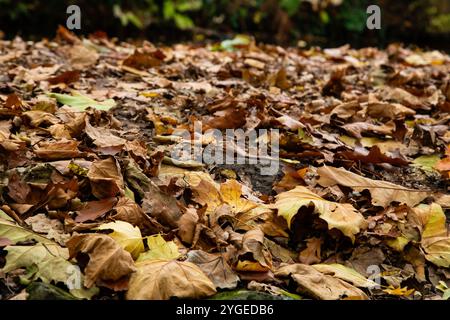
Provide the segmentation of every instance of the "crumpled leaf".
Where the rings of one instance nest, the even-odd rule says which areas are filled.
[[[139,255],[141,253],[145,250],[140,229],[136,227],[127,222],[121,221],[115,221],[113,222],[105,223],[94,229],[99,230],[112,230],[114,232],[107,234],[112,238],[119,244],[127,251],[136,259]]]
[[[238,253],[239,260],[234,268],[238,271],[265,272],[272,269],[272,257],[269,250],[264,244],[264,233],[259,229],[254,229],[249,231],[245,234],[242,239],[242,249]]]
[[[87,175],[88,179],[89,178],[92,190],[92,194],[99,199],[113,197],[122,192],[123,192],[124,186],[123,177],[121,172],[120,167],[114,157],[109,157],[103,160],[98,160],[93,162]]]
[[[126,277],[136,270],[134,264],[131,254],[123,249],[115,240],[107,235],[99,234],[87,234],[83,235],[74,235],[66,244],[70,254],[70,258],[74,258],[80,253],[85,253],[89,255],[89,261],[85,269],[85,279],[84,284],[87,288],[91,288],[95,284],[111,287],[114,282],[121,280],[121,278]]]
[[[319,214],[319,217],[326,221],[329,229],[335,228],[340,230],[345,235],[354,241],[356,234],[367,225],[363,216],[349,203],[341,204],[325,200],[315,194],[305,187],[301,186],[297,186],[297,187],[289,191],[280,194],[276,196],[276,203],[272,206],[278,210],[278,215],[284,217],[290,228],[292,220],[300,208],[304,206],[314,205],[314,212]]]
[[[236,287],[239,281],[239,277],[235,274],[229,265],[221,254],[212,254],[199,250],[193,250],[188,253],[188,257],[186,261],[191,262],[197,265],[209,278],[214,284],[216,288],[227,289],[232,289]]]
[[[282,265],[275,273],[276,276],[286,278],[292,278],[298,286],[297,291],[308,295],[318,299],[324,300],[353,299],[364,300],[368,299],[367,295],[359,289],[340,279],[322,273],[316,270],[314,267],[302,264],[292,264],[290,265]]]
[[[308,239],[307,240],[307,248],[300,252],[299,257],[299,261],[304,264],[310,265],[321,262],[321,246],[323,242],[324,241],[320,238],[313,237]]]
[[[147,237],[147,244],[149,251],[141,253],[137,261],[139,262],[149,260],[158,260],[156,259],[168,260],[177,259],[181,254],[179,253],[177,245],[172,241],[166,242],[162,236],[160,234],[156,235]]]
[[[129,300],[166,300],[173,297],[182,298],[198,299],[207,297],[213,295],[216,291],[215,286],[207,276],[203,273],[199,267],[192,263],[173,260],[158,260],[149,260],[137,263],[137,271],[131,277],[129,285],[129,289],[125,297]]]

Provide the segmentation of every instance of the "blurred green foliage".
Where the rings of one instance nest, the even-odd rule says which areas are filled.
[[[300,39],[312,43],[333,45],[348,42],[358,45],[383,45],[386,41],[405,40],[417,38],[419,42],[430,37],[450,36],[450,0],[444,0],[269,0],[104,0],[100,1],[88,0],[71,1],[67,0],[0,0],[0,28],[10,37],[18,33],[23,35],[50,36],[58,24],[64,25],[66,17],[65,8],[70,4],[78,4],[82,9],[82,34],[100,30],[105,31],[109,34],[123,37],[150,36],[161,36],[175,40],[186,35],[195,36],[202,32],[208,36],[224,38],[234,33],[248,33],[264,41],[293,44]],[[379,4],[382,10],[383,30],[378,33],[366,29],[366,8],[371,4]]]

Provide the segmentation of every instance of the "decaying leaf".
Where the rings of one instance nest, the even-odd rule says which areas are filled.
[[[277,200],[274,206],[278,211],[279,215],[285,218],[289,226],[290,226],[294,217],[298,212],[301,207],[306,206],[314,205],[314,212],[318,213],[320,218],[326,221],[329,229],[335,228],[340,230],[345,235],[354,240],[357,233],[366,226],[365,218],[350,204],[341,204],[325,200],[315,194],[305,187],[301,186],[298,186],[292,190],[277,195]]]
[[[134,264],[131,254],[123,249],[114,239],[106,235],[98,234],[87,234],[85,235],[75,235],[66,244],[70,254],[70,258],[74,258],[80,253],[85,253],[89,255],[89,261],[85,270],[85,279],[84,284],[87,288],[91,288],[95,284],[106,286],[113,286],[110,284],[128,276],[136,270]]]
[[[356,191],[369,190],[372,197],[372,204],[386,207],[392,202],[406,203],[409,206],[414,206],[431,194],[425,191],[410,189],[388,182],[369,179],[358,175],[341,168],[337,168],[325,166],[318,169],[317,172],[320,175],[319,184],[325,187],[336,185],[336,184],[352,188]]]
[[[322,273],[316,270],[314,267],[302,264],[282,265],[275,273],[275,275],[286,278],[292,278],[298,286],[297,291],[322,300],[354,299],[363,300],[368,299],[367,295],[361,290],[342,280]]]
[[[215,286],[207,276],[203,273],[199,267],[192,263],[173,260],[149,260],[137,263],[137,271],[131,277],[126,298],[130,300],[166,300],[173,297],[197,299],[207,297],[213,295],[216,291]]]
[[[239,277],[235,274],[229,265],[225,260],[223,255],[219,254],[210,254],[203,251],[197,250],[193,250],[188,253],[188,257],[186,261],[191,262],[197,265],[209,278],[214,284],[216,288],[227,289],[232,289],[236,287],[239,281]]]

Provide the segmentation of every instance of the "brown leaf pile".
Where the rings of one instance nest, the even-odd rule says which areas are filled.
[[[299,50],[249,42],[233,51],[217,50],[217,46],[181,45],[157,47],[145,41],[139,47],[93,36],[83,41],[63,30],[64,37],[32,43],[18,39],[0,42],[0,57],[11,56],[0,65],[0,268],[14,257],[7,252],[16,245],[33,245],[36,237],[23,237],[16,233],[34,230],[68,248],[70,262],[81,267],[85,288],[100,287],[95,299],[115,294],[127,299],[206,298],[220,291],[244,288],[285,297],[287,292],[314,299],[439,299],[450,284],[450,242],[448,221],[450,164],[450,56],[437,52],[428,52],[391,45],[386,50],[341,48]],[[212,165],[175,160],[170,156],[178,137],[172,134],[178,129],[187,129],[204,149],[218,142],[206,134],[194,136],[194,121],[201,121],[205,129],[279,129],[280,167],[278,175],[261,176],[258,165]],[[113,98],[116,107],[104,111],[94,103],[84,110],[70,103],[64,105],[48,93],[74,95],[74,91],[100,103]],[[7,298],[24,288],[16,279],[25,271],[0,272],[0,297]]]

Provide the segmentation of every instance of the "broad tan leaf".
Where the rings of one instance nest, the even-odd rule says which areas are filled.
[[[132,275],[130,280],[129,287],[126,297],[129,300],[166,300],[175,297],[180,298],[201,299],[213,295],[216,291],[215,286],[207,276],[203,273],[199,267],[192,263],[173,260],[149,260],[137,263],[137,272]]]
[[[232,289],[236,287],[239,281],[239,277],[234,272],[221,254],[212,254],[199,250],[193,250],[188,253],[188,257],[186,261],[191,262],[197,265],[209,278],[214,284],[216,288],[227,289]]]
[[[319,217],[327,222],[329,229],[335,228],[340,230],[345,235],[354,240],[357,233],[366,226],[366,222],[364,218],[352,205],[347,203],[343,204],[327,201],[315,194],[305,187],[301,186],[297,186],[297,187],[289,191],[280,194],[276,196],[276,202],[273,207],[278,210],[278,215],[284,217],[290,227],[293,218],[301,207],[306,206],[314,205],[314,212],[319,214]]]
[[[419,203],[427,197],[431,193],[407,188],[388,182],[369,179],[353,173],[342,168],[336,168],[327,166],[323,166],[316,171],[321,178],[317,181],[321,186],[328,187],[338,184],[344,186],[349,187],[359,192],[368,189],[372,197],[372,204],[378,206],[386,207],[393,201],[406,204],[411,207]]]
[[[338,278],[350,283],[358,287],[371,288],[376,287],[377,283],[373,281],[368,279],[353,269],[340,264],[316,264],[311,266],[315,268],[315,269],[324,274],[331,275]]]
[[[230,179],[220,185],[220,191],[223,201],[229,205],[234,213],[236,214],[240,213],[244,213],[256,207],[258,205],[251,201],[241,198],[242,194],[242,187],[235,179]]]
[[[443,267],[450,267],[450,239],[449,232],[446,221],[446,216],[440,205],[433,203],[429,205],[422,204],[414,208],[413,209],[414,214],[417,215],[422,225],[421,242],[421,246],[425,253],[425,258],[436,265]]]

